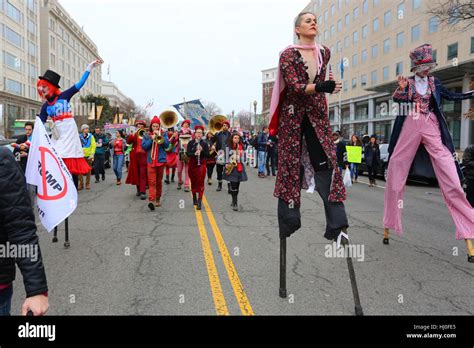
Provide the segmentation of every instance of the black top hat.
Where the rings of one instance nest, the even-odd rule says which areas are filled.
[[[51,70],[47,70],[44,74],[43,76],[39,76],[39,79],[45,80],[49,82],[58,88],[62,88],[59,86],[59,82],[61,78],[61,76],[55,72]]]

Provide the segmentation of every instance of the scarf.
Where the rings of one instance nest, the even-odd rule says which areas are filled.
[[[269,134],[273,136],[277,135],[278,131],[278,116],[280,107],[280,103],[283,98],[283,94],[286,88],[286,84],[282,75],[280,63],[279,63],[277,72],[277,76],[273,90],[270,108],[270,121],[269,128],[270,132]],[[321,52],[322,47],[316,43],[313,45],[291,45],[284,49],[280,54],[288,49],[292,48],[301,49],[310,49],[313,51],[315,58],[318,63],[317,75],[319,75],[321,71],[323,63],[323,58]]]

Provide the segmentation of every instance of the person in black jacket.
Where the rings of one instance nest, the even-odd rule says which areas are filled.
[[[340,131],[335,131],[332,136],[335,146],[336,144],[336,149],[337,163],[342,173],[344,169],[348,169],[349,164],[347,159],[347,155],[346,144],[344,140]]]
[[[16,143],[12,145],[14,145],[14,149],[13,154],[14,152],[15,157],[19,157],[20,161],[20,165],[24,173],[26,171],[26,167],[27,163],[29,148],[29,143],[31,142],[31,138],[34,126],[34,122],[26,122],[24,127],[25,131],[25,134],[18,137]]]
[[[0,147],[0,242],[1,250],[11,250],[15,247],[19,250],[29,249],[29,256],[18,255],[14,258],[7,255],[0,255],[0,289],[0,315],[9,315],[10,313],[13,290],[12,282],[15,278],[15,261],[21,271],[26,294],[26,299],[22,307],[22,316],[31,310],[35,316],[44,315],[49,307],[47,294],[48,290],[45,272],[40,251],[34,214],[26,187],[24,176],[12,153],[4,147]]]
[[[380,163],[380,151],[376,135],[372,135],[369,142],[365,147],[364,155],[366,163],[368,170],[369,180],[370,182],[369,187],[372,187],[376,185],[375,177],[376,179],[377,168]]]
[[[216,136],[215,150],[218,154],[220,150],[225,152],[225,151],[228,140],[231,134],[229,130],[231,124],[227,121],[223,121],[222,129]],[[224,168],[225,163],[219,162],[219,155],[218,157],[218,161],[216,166],[217,174],[218,186],[216,191],[222,191],[223,174]],[[224,161],[226,155],[224,155]],[[230,193],[230,188],[229,191]]]
[[[467,200],[468,200],[472,207],[474,207],[474,145],[470,144],[464,151],[462,165],[463,169],[463,173],[465,177],[466,189]]]
[[[276,162],[277,154],[277,137],[275,136],[271,136],[271,134],[268,138],[267,145],[266,166],[267,177],[268,176],[270,176],[270,167],[271,169],[272,176],[276,176],[276,170],[277,166]]]

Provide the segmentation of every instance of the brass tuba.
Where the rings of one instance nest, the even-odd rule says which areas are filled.
[[[176,112],[170,110],[166,110],[159,115],[159,118],[161,122],[162,127],[168,129],[176,126],[178,122],[178,116]]]
[[[224,120],[225,121],[227,121],[227,117],[223,115],[216,115],[212,117],[209,122],[209,128],[210,132],[214,135],[222,130]]]

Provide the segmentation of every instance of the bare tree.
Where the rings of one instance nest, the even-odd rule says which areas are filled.
[[[244,130],[250,130],[251,128],[251,112],[247,110],[240,110],[242,111],[238,112],[236,116],[239,120],[240,127]]]
[[[205,101],[204,100],[203,105],[208,113],[209,117],[216,116],[214,115],[222,114],[222,109],[215,103],[211,101]]]
[[[428,13],[433,16],[437,16],[440,24],[455,24],[461,21],[461,24],[458,28],[463,31],[469,29],[474,23],[474,2],[471,0],[436,0],[432,2]]]

